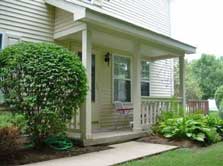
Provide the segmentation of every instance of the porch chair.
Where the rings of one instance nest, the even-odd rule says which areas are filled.
[[[114,110],[116,114],[118,111],[119,115],[126,117],[128,122],[129,122],[130,127],[131,127],[132,129],[133,125],[131,121],[131,117],[129,116],[131,112],[133,109],[132,107],[127,107],[122,103],[124,102],[116,101],[118,102],[114,102]],[[117,126],[118,124],[117,122],[118,118],[114,118],[114,120],[117,120],[113,122],[115,123],[114,125],[117,130]]]

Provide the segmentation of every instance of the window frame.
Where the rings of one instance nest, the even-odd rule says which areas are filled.
[[[104,1],[105,0],[98,0],[100,1],[96,0],[82,0],[82,2],[83,2],[94,5],[98,6],[102,6]]]
[[[115,100],[115,93],[114,95],[115,87],[115,79],[123,80],[128,81],[130,81],[130,101],[128,101],[122,102],[126,104],[131,104],[132,102],[132,57],[130,56],[117,54],[113,54],[112,57],[112,103],[119,102]],[[116,78],[115,75],[115,63],[113,62],[115,62],[114,58],[117,57],[121,57],[128,58],[130,61],[130,78],[128,79],[124,79]]]
[[[141,76],[140,81],[140,93],[142,90],[142,83],[149,83],[149,95],[147,96],[143,96],[141,93],[141,97],[150,97],[151,95],[151,62],[149,60],[143,59],[142,59],[140,63],[141,68],[139,69],[141,69],[140,74],[140,78]],[[149,80],[142,79],[142,62],[149,62]]]
[[[5,40],[6,35],[5,32],[0,31],[1,36],[2,34],[2,38],[1,41],[2,39],[1,43],[2,41],[1,45],[0,50],[1,51],[5,48],[6,44],[5,41],[6,43],[6,38]],[[4,95],[2,95],[2,101],[0,101],[0,104],[4,104],[5,102]],[[1,91],[0,94],[3,94]]]
[[[5,32],[0,31],[0,33],[2,36],[2,44],[0,50],[0,51],[4,49],[6,45],[6,39],[5,38],[6,36]]]
[[[96,101],[96,55],[94,54],[92,54],[91,65],[91,101],[95,103]],[[93,62],[94,60],[94,64]]]

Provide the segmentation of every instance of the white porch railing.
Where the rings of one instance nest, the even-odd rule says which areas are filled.
[[[180,98],[174,100],[171,98],[147,97],[142,97],[141,100],[141,124],[144,129],[149,128],[149,127],[157,122],[158,118],[162,111],[170,111],[170,108],[171,110],[173,103],[179,109],[182,102]]]
[[[69,124],[68,125],[68,130],[70,131],[74,131],[78,133],[80,132],[80,111],[78,108],[78,110],[74,112],[73,116]]]

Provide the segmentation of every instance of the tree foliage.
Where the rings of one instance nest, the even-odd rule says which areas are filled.
[[[39,141],[52,134],[55,134],[64,130],[65,122],[70,119],[74,111],[76,111],[80,104],[84,101],[87,91],[87,81],[84,67],[77,56],[76,56],[68,50],[54,44],[46,43],[29,43],[20,43],[4,49],[0,54],[0,76],[2,80],[0,86],[5,96],[6,102],[13,110],[24,112],[28,120],[29,132],[35,141]]]
[[[198,60],[193,62],[192,65],[192,69],[195,77],[198,82],[199,86],[201,89],[203,93],[202,98],[205,99],[214,98],[214,95],[216,91],[219,86],[223,85],[223,60],[215,57],[216,56],[211,55],[203,54],[201,58]]]
[[[215,98],[216,104],[219,109],[220,109],[220,105],[223,100],[223,85],[219,87],[218,87],[217,91],[216,89]]]
[[[185,82],[186,90],[186,95],[187,99],[205,99],[214,98],[215,93],[218,87],[222,85],[223,85],[223,59],[221,58],[216,58],[215,56],[211,55],[203,54],[201,58],[197,60],[193,60],[192,62],[185,62],[186,70]],[[176,65],[175,70],[175,91],[176,95],[179,95],[179,65]]]
[[[199,86],[198,82],[193,73],[192,66],[190,65],[192,64],[187,61],[185,61],[185,71],[186,69],[185,75],[186,73],[185,80],[186,96],[187,99],[201,99],[203,94],[201,88]],[[174,79],[175,85],[175,95],[178,96],[179,96],[179,65],[177,65],[179,64],[175,65],[175,81]]]

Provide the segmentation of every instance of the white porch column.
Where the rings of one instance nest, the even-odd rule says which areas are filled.
[[[183,107],[186,107],[186,103],[185,88],[185,65],[184,56],[180,56],[179,59],[179,70],[180,86],[180,97],[182,97],[182,103]]]
[[[132,87],[133,105],[133,131],[138,131],[142,130],[141,123],[141,66],[140,49],[140,44],[136,42],[133,56],[133,83]]]
[[[82,105],[80,113],[81,123],[80,127],[81,129],[81,136],[83,140],[90,139],[92,135],[92,117],[91,98],[91,61],[92,51],[91,32],[88,30],[90,29],[86,29],[82,31],[82,62],[84,66],[86,69],[88,84],[89,89],[88,90],[85,103]]]

